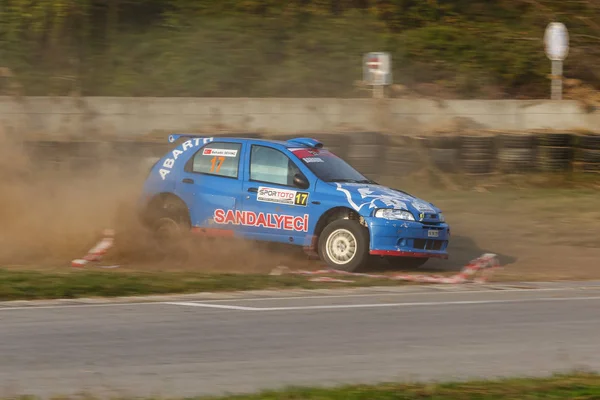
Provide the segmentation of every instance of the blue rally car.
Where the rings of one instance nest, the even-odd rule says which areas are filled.
[[[175,237],[188,231],[207,235],[235,237],[303,246],[308,253],[319,257],[333,269],[352,271],[364,266],[372,256],[382,257],[399,266],[419,267],[430,258],[446,258],[450,231],[440,210],[430,203],[403,192],[380,185],[364,176],[343,160],[324,148],[322,143],[312,138],[300,138],[284,141],[238,138],[215,138],[192,135],[171,135],[168,142],[183,141],[160,159],[152,168],[143,188],[141,203],[141,216],[145,224],[159,237]]]

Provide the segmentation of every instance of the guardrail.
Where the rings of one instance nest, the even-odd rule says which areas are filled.
[[[475,131],[455,134],[444,133],[418,136],[383,134],[379,132],[303,133],[299,136],[317,138],[333,151],[369,177],[385,175],[408,175],[427,166],[434,166],[443,171],[473,175],[525,173],[534,171],[543,172],[557,172],[578,171],[586,173],[600,173],[600,133],[538,132],[490,132]],[[172,146],[166,139],[162,141],[30,141],[24,145],[35,163],[58,165],[76,168],[83,168],[96,158],[120,165],[135,165],[141,159],[158,158]],[[214,135],[276,139],[285,140],[299,135],[261,135],[257,133],[225,133]]]

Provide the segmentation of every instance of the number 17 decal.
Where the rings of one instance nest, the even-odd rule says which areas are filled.
[[[305,206],[307,205],[308,193],[306,192],[297,192],[295,196],[294,203],[296,205],[300,205]]]
[[[219,156],[220,157],[214,156],[211,160],[211,167],[210,172],[214,172],[218,173],[225,159],[225,157]],[[218,164],[217,162],[218,159]],[[216,171],[215,169],[216,166]]]

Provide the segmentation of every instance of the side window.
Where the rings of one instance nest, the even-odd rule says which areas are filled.
[[[194,155],[191,167],[191,172],[227,177],[234,178],[238,177],[241,143],[234,143],[212,142],[201,149]]]
[[[293,179],[296,173],[301,173],[299,169],[290,158],[280,151],[275,149],[258,145],[252,145],[250,160],[250,180],[253,181],[290,186],[293,186]]]

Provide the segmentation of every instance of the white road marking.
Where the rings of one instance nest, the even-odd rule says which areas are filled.
[[[200,307],[208,308],[227,309],[234,310],[251,311],[262,310],[261,308],[249,307],[239,306],[227,305],[209,304],[190,302],[167,302],[162,304],[183,306]]]
[[[245,302],[258,301],[281,300],[314,299],[337,298],[355,298],[368,297],[391,296],[429,295],[479,294],[494,293],[510,293],[519,292],[523,293],[532,292],[550,292],[571,291],[584,290],[579,287],[569,287],[565,288],[544,288],[522,289],[466,290],[468,291],[440,291],[402,292],[384,292],[360,294],[328,295],[303,295],[282,297],[238,298],[223,299],[199,300],[203,303],[222,302],[236,302],[241,301]],[[594,287],[594,290],[600,290],[600,287]]]
[[[374,293],[330,295],[304,295],[280,297],[240,298],[201,300],[197,302],[191,301],[176,302],[154,301],[129,301],[89,304],[68,304],[34,305],[0,307],[0,311],[53,309],[76,308],[109,307],[137,306],[142,305],[171,305],[175,304],[179,305],[202,304],[211,305],[209,303],[271,301],[286,300],[329,299],[358,298],[378,297],[387,296],[434,295],[467,295],[493,293],[497,294],[512,293],[547,292],[560,292],[590,290],[598,290],[600,287],[587,288],[579,287],[567,287],[563,288],[511,289],[497,289],[493,290],[485,289],[480,290],[452,291],[386,292],[386,291]],[[252,307],[233,306],[240,310],[245,309],[253,310]],[[53,299],[52,301],[57,301],[66,300],[75,302],[79,299]],[[272,310],[267,308],[260,308],[260,310]],[[227,308],[225,306],[212,308]],[[410,304],[408,303],[397,303],[400,304]]]
[[[556,298],[545,298],[493,300],[450,301],[436,302],[416,302],[394,303],[355,304],[343,305],[298,306],[274,307],[249,307],[225,305],[191,302],[167,302],[162,304],[164,304],[193,307],[211,308],[226,309],[244,311],[281,311],[304,310],[346,309],[367,308],[396,307],[438,306],[461,305],[475,305],[498,304],[509,304],[533,302],[568,301],[581,301],[600,300],[600,296],[597,297],[578,297]]]

